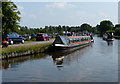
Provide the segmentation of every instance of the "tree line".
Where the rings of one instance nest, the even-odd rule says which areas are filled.
[[[111,21],[107,20],[104,20],[100,22],[100,25],[98,25],[94,27],[93,27],[89,24],[85,23],[79,26],[64,26],[66,25],[62,26],[61,25],[55,26],[46,26],[43,28],[28,28],[27,26],[21,27],[19,31],[17,31],[21,34],[32,34],[35,33],[33,34],[42,33],[49,33],[47,34],[57,33],[61,35],[63,34],[63,30],[65,32],[69,32],[82,33],[87,32],[91,33],[98,34],[101,36],[107,32],[113,32],[116,36],[120,36],[120,24],[117,24],[114,26]]]
[[[27,34],[32,35],[30,34],[45,33],[51,34],[53,33],[57,33],[61,35],[62,35],[63,31],[68,32],[66,31],[70,32],[74,32],[79,33],[88,32],[98,34],[101,36],[105,33],[108,32],[115,32],[113,33],[117,36],[120,36],[120,24],[113,25],[113,23],[112,22],[108,20],[104,20],[99,23],[101,24],[98,24],[94,27],[93,28],[90,24],[84,23],[80,25],[76,26],[70,26],[62,25],[64,26],[60,25],[56,26],[49,25],[51,26],[46,26],[43,28],[30,28],[26,26],[22,26],[24,27],[20,26],[20,24],[19,23],[21,19],[20,14],[21,14],[19,10],[18,9],[18,8],[14,3],[9,1],[10,2],[2,2],[2,8],[1,7],[0,10],[2,9],[2,13],[1,11],[0,13],[0,17],[2,17],[2,34],[3,38],[4,38],[6,34],[12,32],[16,32],[22,35]]]

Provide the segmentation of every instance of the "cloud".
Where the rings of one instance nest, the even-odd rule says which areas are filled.
[[[46,5],[46,8],[72,8],[76,6],[74,5],[69,3],[61,2],[59,3],[55,3]]]

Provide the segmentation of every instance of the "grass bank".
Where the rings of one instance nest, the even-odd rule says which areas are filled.
[[[13,46],[5,48],[2,48],[2,59],[7,58],[19,56],[31,54],[34,54],[44,52],[48,50],[48,48],[53,44],[51,43],[46,43],[44,44],[39,44],[33,45],[19,46]]]

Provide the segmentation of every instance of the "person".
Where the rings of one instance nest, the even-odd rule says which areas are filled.
[[[8,47],[8,41],[2,41],[2,49],[4,47]]]
[[[108,39],[112,39],[112,34],[108,33],[108,35],[107,33]]]

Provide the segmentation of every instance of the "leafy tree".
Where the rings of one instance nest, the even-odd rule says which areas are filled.
[[[91,30],[92,33],[98,33],[97,28],[98,27],[92,27]]]
[[[19,27],[20,18],[19,14],[20,16],[20,11],[17,10],[17,6],[12,2],[2,2],[2,15],[3,13],[2,20],[2,31],[3,39],[7,33],[12,32],[16,32],[20,26]]]
[[[49,31],[49,27],[48,26],[44,26],[46,27],[44,28],[46,33],[50,32]]]
[[[115,29],[115,34],[116,36],[120,36],[120,27],[119,27]]]
[[[2,5],[0,0],[0,43],[2,40]],[[0,44],[1,46],[1,42]]]
[[[86,31],[91,32],[92,28],[91,30],[92,26],[88,25],[90,24],[85,23],[81,25],[80,30],[81,32]]]
[[[102,35],[108,30],[112,30],[114,26],[111,21],[107,20],[103,20],[105,21],[101,21],[99,27],[98,26],[98,30]]]
[[[120,24],[116,24],[114,28],[112,29],[114,30],[119,27],[120,27]]]

